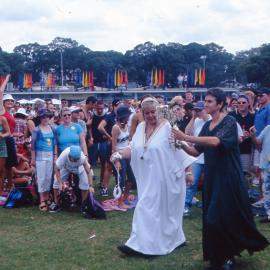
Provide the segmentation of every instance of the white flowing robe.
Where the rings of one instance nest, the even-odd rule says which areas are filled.
[[[131,145],[131,165],[136,178],[138,195],[138,202],[134,212],[131,236],[125,244],[135,250],[148,255],[163,255],[168,254],[186,241],[182,226],[185,197],[186,192],[185,173],[185,168],[192,164],[196,159],[188,155],[182,150],[177,150],[169,142],[171,127],[167,121],[154,136],[147,147],[147,151],[144,152],[144,141],[143,136],[146,123],[142,122],[137,128],[136,132],[133,137]]]

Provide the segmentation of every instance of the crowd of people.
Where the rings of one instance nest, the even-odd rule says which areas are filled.
[[[206,93],[204,101],[195,99],[192,91],[186,91],[184,96],[176,96],[167,103],[163,96],[146,95],[140,101],[115,99],[107,103],[92,96],[88,97],[85,102],[72,104],[66,99],[61,100],[61,106],[56,108],[49,99],[31,106],[18,104],[11,95],[3,93],[10,76],[7,76],[0,88],[0,196],[7,196],[12,187],[30,181],[34,174],[40,199],[39,204],[40,211],[56,212],[60,210],[59,194],[72,173],[78,175],[82,202],[89,192],[94,193],[98,188],[102,197],[108,197],[111,175],[119,176],[122,195],[118,200],[119,207],[128,208],[128,197],[131,189],[137,188],[138,200],[134,213],[131,235],[125,245],[119,246],[119,250],[128,255],[151,256],[168,254],[176,248],[185,246],[186,240],[182,227],[183,216],[192,215],[192,206],[196,200],[198,188],[202,185],[203,191],[202,205],[203,211],[203,245],[204,259],[211,262],[210,269],[232,269],[235,256],[245,249],[251,253],[264,249],[269,242],[257,231],[251,211],[251,204],[255,207],[264,206],[265,216],[261,223],[270,223],[270,88],[262,88],[255,92],[249,90],[228,96],[219,88],[211,89]],[[166,108],[170,113],[170,120],[159,114],[160,108]],[[257,201],[251,201],[255,185],[260,195]],[[100,165],[99,175],[93,175],[93,169]]]

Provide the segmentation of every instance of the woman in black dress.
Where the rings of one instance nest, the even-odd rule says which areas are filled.
[[[183,146],[183,150],[195,157],[204,152],[205,160],[205,177],[203,191],[203,252],[204,260],[210,261],[210,269],[232,269],[234,264],[234,256],[239,255],[245,248],[251,254],[255,251],[263,250],[269,243],[266,238],[259,233],[254,222],[249,204],[247,191],[245,185],[240,162],[240,158],[236,120],[222,112],[226,103],[226,96],[223,90],[216,88],[212,88],[206,93],[205,102],[205,110],[212,116],[212,120],[208,121],[201,130],[199,137],[189,136],[178,130],[173,130],[173,134],[175,139],[193,143],[195,147]]]

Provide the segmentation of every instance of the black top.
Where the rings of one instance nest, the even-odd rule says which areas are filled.
[[[181,130],[183,132],[185,132],[185,129],[188,124],[190,121],[192,117],[185,115],[182,120],[180,120],[176,121],[176,124],[180,131]]]
[[[107,139],[98,129],[98,127],[100,123],[104,118],[105,120],[105,115],[100,116],[95,114],[93,116],[91,128],[92,128],[93,141],[94,145],[95,143],[99,143],[106,142],[107,140]]]
[[[205,161],[205,174],[203,190],[203,250],[204,260],[210,260],[211,263],[220,264],[229,259],[240,254],[240,252],[246,249],[251,253],[265,248],[269,244],[266,238],[259,233],[254,222],[252,213],[249,204],[248,195],[240,163],[240,156],[236,120],[232,117],[227,115],[213,130],[209,130],[210,121],[206,122],[201,131],[200,136],[212,136],[220,138],[220,144],[215,147],[196,145],[194,146],[200,153],[204,153]]]
[[[105,128],[108,134],[111,135],[112,135],[112,129],[116,122],[116,114],[113,112],[115,111],[111,112],[107,114],[106,113],[105,119],[106,123],[106,127]]]
[[[249,130],[254,124],[254,119],[255,115],[249,112],[246,116],[240,116],[242,115],[236,112],[230,112],[229,115],[233,116],[244,131],[249,131]],[[252,139],[250,138],[246,138],[248,139],[244,139],[244,140],[240,145],[240,153],[243,154],[251,154],[252,148]]]

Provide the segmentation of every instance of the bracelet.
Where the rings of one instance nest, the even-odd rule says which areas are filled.
[[[185,173],[185,176],[192,175],[192,172],[189,171]]]

